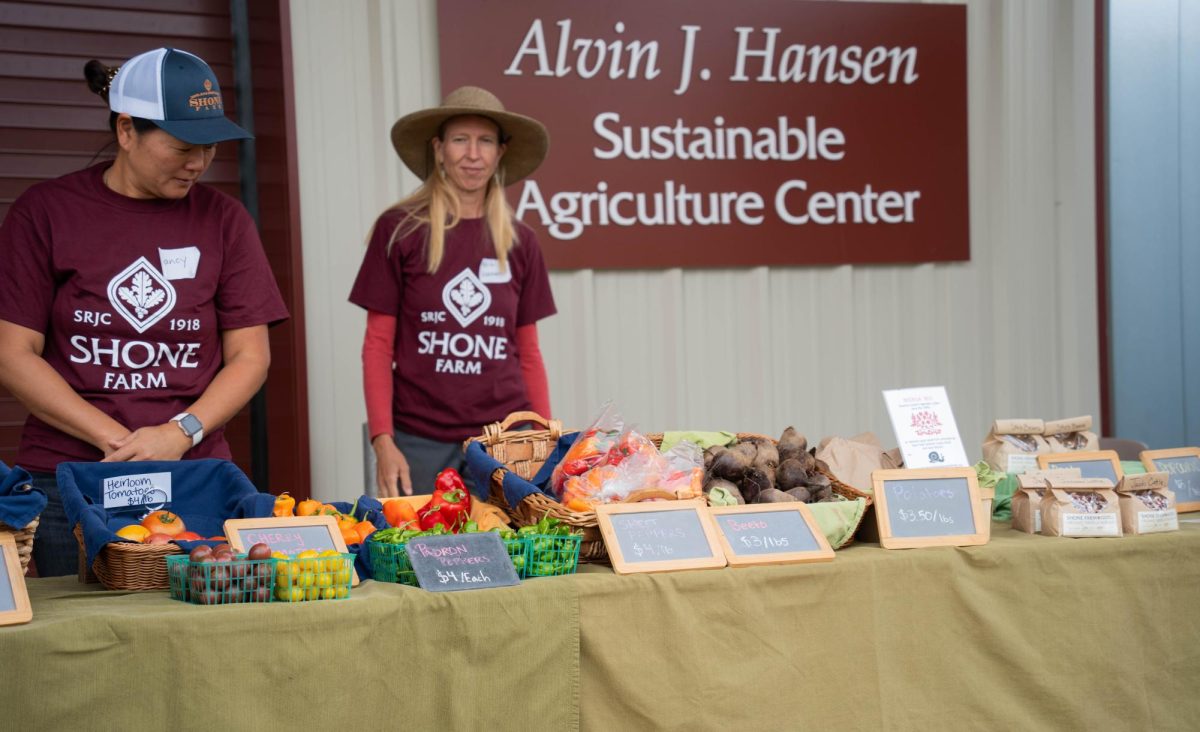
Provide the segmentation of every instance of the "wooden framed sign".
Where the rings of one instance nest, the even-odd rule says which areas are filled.
[[[1057,453],[1041,454],[1037,456],[1039,469],[1080,468],[1082,478],[1104,478],[1110,480],[1115,488],[1124,476],[1118,453],[1112,450]]]
[[[10,532],[0,532],[0,626],[23,623],[32,620],[32,611],[24,579],[24,571],[21,565],[14,537]]]
[[[982,508],[976,473],[972,467],[945,468],[882,470],[873,471],[872,479],[876,504],[875,511],[881,547],[888,549],[902,549],[944,545],[953,546],[981,545],[987,542],[989,517]]]
[[[420,586],[427,591],[458,591],[517,585],[520,581],[504,543],[496,532],[474,533],[423,537],[410,540],[406,547],[407,555]]]
[[[1141,461],[1149,472],[1162,471],[1168,474],[1171,489],[1175,494],[1177,512],[1200,511],[1200,448],[1194,447],[1144,451],[1140,453]]]
[[[730,567],[768,564],[833,561],[834,552],[806,504],[799,502],[784,503],[711,507],[707,510],[718,531],[718,537]]]
[[[596,508],[599,527],[615,571],[621,574],[696,569],[714,569],[726,566],[726,559],[713,524],[706,515],[704,502],[697,500],[620,504],[605,504]]]
[[[280,552],[292,556],[307,550],[325,551],[330,550],[347,553],[348,549],[333,516],[322,515],[301,517],[272,517],[226,520],[224,524],[225,534],[231,546],[238,552],[245,552],[248,547],[258,543],[266,543],[273,552]],[[358,586],[359,580],[356,570],[353,575],[352,586]]]

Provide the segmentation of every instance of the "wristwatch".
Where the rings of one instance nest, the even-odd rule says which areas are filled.
[[[199,419],[190,413],[185,412],[177,415],[170,420],[177,423],[180,428],[185,435],[191,438],[193,447],[199,444],[203,438],[204,434],[203,426]]]

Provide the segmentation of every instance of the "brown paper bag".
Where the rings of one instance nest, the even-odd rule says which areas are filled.
[[[826,464],[830,472],[841,482],[866,493],[874,492],[870,473],[883,467],[883,451],[878,440],[873,434],[868,432],[851,438],[827,437],[820,442],[814,457]]]
[[[1027,533],[1041,533],[1041,518],[1040,505],[1045,493],[1048,478],[1069,479],[1082,477],[1080,468],[1065,468],[1044,470],[1029,471],[1018,476],[1018,488],[1014,493],[1011,501],[1012,521],[1013,529]]]
[[[1127,534],[1142,534],[1178,531],[1178,519],[1175,494],[1169,488],[1169,476],[1164,472],[1150,473],[1126,476],[1117,488],[1123,529]]]
[[[1050,451],[1056,453],[1082,451],[1095,451],[1100,449],[1097,435],[1090,431],[1093,422],[1091,414],[1084,416],[1045,422],[1043,434],[1050,447]]]
[[[1058,479],[1052,478],[1047,481],[1047,488],[1040,505],[1042,521],[1042,533],[1049,536],[1086,537],[1119,537],[1123,536],[1118,498],[1111,481],[1101,478],[1090,478]]]
[[[993,423],[990,431],[984,441],[982,447],[983,459],[995,470],[1000,472],[1018,474],[1037,468],[1037,454],[1050,453],[1050,447],[1043,436],[1044,422],[1040,419],[997,419]]]

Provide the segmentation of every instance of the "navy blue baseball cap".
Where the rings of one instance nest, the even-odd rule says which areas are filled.
[[[112,111],[146,119],[169,134],[189,144],[205,145],[235,139],[252,139],[252,135],[225,116],[222,95],[215,75],[207,63],[193,54],[173,48],[160,48],[133,57],[120,67],[109,88],[109,104]]]

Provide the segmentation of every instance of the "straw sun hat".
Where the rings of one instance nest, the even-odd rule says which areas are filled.
[[[549,136],[545,127],[535,119],[507,111],[495,95],[479,87],[463,86],[449,93],[441,105],[411,113],[400,118],[392,127],[391,136],[393,145],[405,165],[423,181],[433,170],[436,161],[430,140],[437,135],[441,126],[450,118],[462,115],[477,115],[489,118],[499,126],[506,140],[507,148],[500,162],[506,185],[514,183],[531,174],[545,158],[549,145]]]

